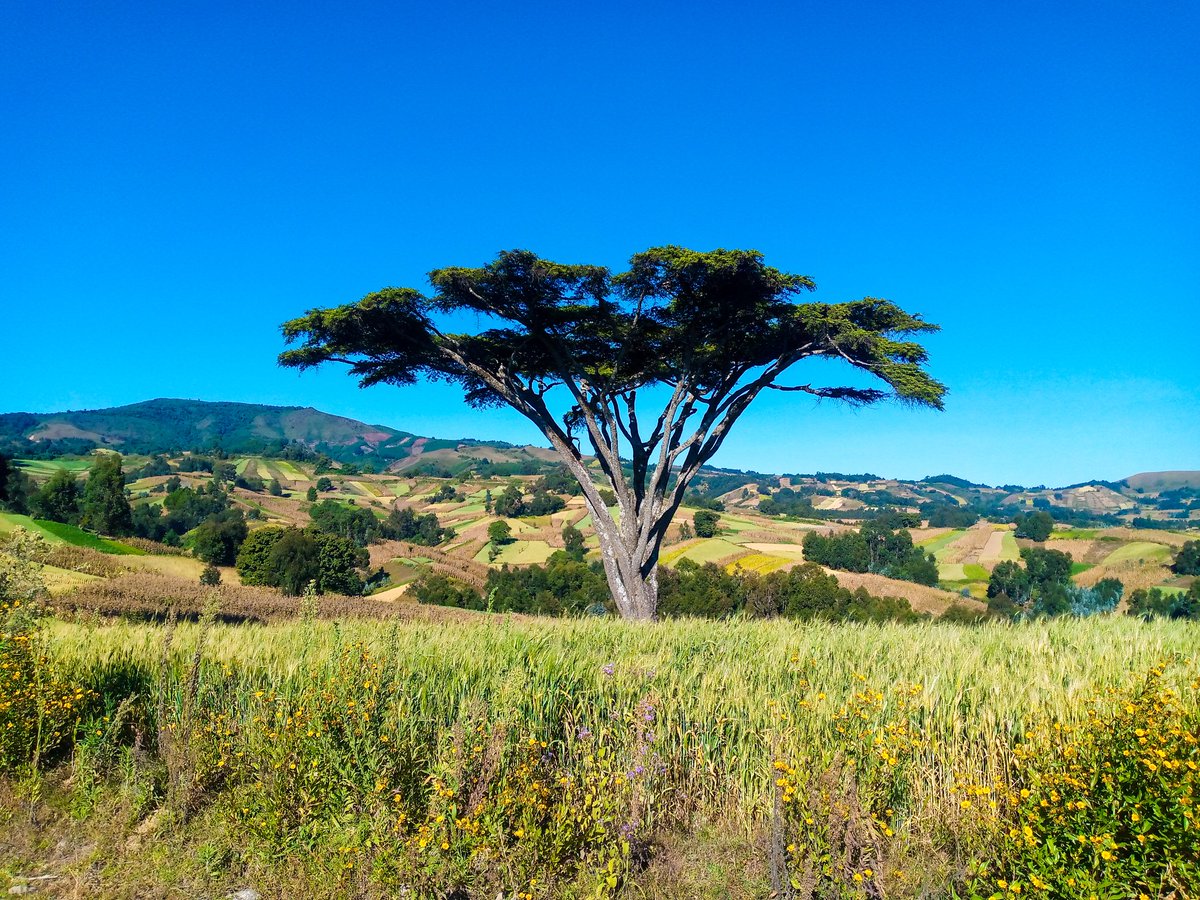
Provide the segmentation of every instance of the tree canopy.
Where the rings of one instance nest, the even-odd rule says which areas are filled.
[[[864,405],[888,399],[941,409],[945,387],[925,372],[926,349],[909,338],[937,328],[886,300],[870,297],[846,303],[799,302],[815,285],[811,278],[770,267],[754,250],[695,251],[668,245],[634,255],[627,271],[615,274],[603,266],[558,264],[524,250],[506,251],[482,268],[447,267],[430,272],[431,294],[407,287],[382,289],[350,305],[315,310],[283,324],[285,341],[299,345],[280,354],[281,364],[306,369],[330,362],[346,363],[362,385],[408,385],[423,379],[458,382],[473,407],[511,406],[535,424],[579,483],[597,529],[605,571],[618,609],[627,617],[654,618],[659,546],[693,476],[720,448],[733,425],[763,390],[781,390]],[[880,386],[784,384],[780,380],[799,362],[812,356],[841,360],[878,378]],[[620,515],[610,518],[575,432],[584,434],[604,480],[611,486]],[[462,313],[474,314],[481,325],[472,332],[451,331],[445,323],[463,321]],[[660,411],[646,412],[646,389],[660,389],[665,401]]]

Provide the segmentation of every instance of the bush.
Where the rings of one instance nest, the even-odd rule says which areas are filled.
[[[976,886],[980,896],[989,896],[993,888],[1012,896],[1028,890],[1056,890],[1054,896],[1157,897],[1183,893],[1200,883],[1200,859],[1195,855],[1200,753],[1195,736],[1200,728],[1196,707],[1182,705],[1178,694],[1162,685],[1163,668],[1154,668],[1135,690],[1097,695],[1089,701],[1089,715],[1079,727],[1051,720],[1027,730],[1025,742],[1013,751],[1019,766],[997,864]]]

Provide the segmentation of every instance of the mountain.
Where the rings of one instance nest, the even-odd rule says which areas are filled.
[[[420,465],[452,473],[483,460],[494,465],[538,471],[553,457],[550,450],[469,439],[451,440],[424,437],[382,425],[367,424],[307,407],[283,406],[160,398],[120,407],[41,414],[21,413],[0,414],[0,451],[16,457],[42,457],[87,452],[101,446],[128,453],[221,449],[228,454],[252,454],[323,453],[341,462],[374,463],[378,468],[405,469]]]
[[[1200,489],[1200,471],[1166,471],[1141,473],[1127,477],[1123,480],[1130,488],[1157,491],[1171,490],[1185,488]]]

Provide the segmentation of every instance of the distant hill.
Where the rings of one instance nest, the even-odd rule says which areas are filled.
[[[100,446],[128,453],[151,453],[188,450],[205,451],[218,448],[228,454],[286,455],[306,452],[323,453],[340,462],[374,462],[378,468],[409,468],[423,465],[453,473],[483,459],[496,466],[537,470],[545,466],[551,451],[470,439],[450,440],[424,437],[382,425],[368,424],[310,408],[161,398],[114,408],[41,414],[21,413],[0,414],[0,451],[19,457],[85,453]]]
[[[1166,471],[1162,472],[1151,472],[1135,474],[1124,479],[1125,483],[1132,489],[1141,489],[1145,491],[1153,491],[1174,490],[1180,488],[1193,488],[1200,489],[1200,471]]]

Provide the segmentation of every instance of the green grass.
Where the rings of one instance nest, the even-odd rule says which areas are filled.
[[[744,548],[721,538],[709,538],[692,543],[675,547],[662,555],[661,560],[663,564],[672,567],[685,558],[701,564],[718,561],[744,552]]]
[[[1007,560],[1016,560],[1020,559],[1019,545],[1016,542],[1015,534],[1011,531],[1006,531],[1003,536],[1001,550],[999,559],[1002,561]]]
[[[79,475],[86,473],[91,467],[94,461],[90,458],[60,458],[52,460],[15,459],[14,462],[27,474],[38,481],[42,481],[47,479],[60,469],[65,469]]]
[[[1106,566],[1133,560],[1142,560],[1155,563],[1166,563],[1172,559],[1173,553],[1170,547],[1160,544],[1142,541],[1136,541],[1121,546],[1106,557],[1103,562]]]
[[[1089,540],[1096,539],[1099,533],[1098,529],[1069,529],[1058,531],[1052,531],[1048,540],[1063,540],[1070,539]]]
[[[964,564],[960,563],[944,563],[938,562],[939,581],[945,583],[963,583],[973,580],[966,574]]]
[[[306,481],[310,480],[310,476],[303,472],[290,461],[277,459],[270,461],[272,465],[282,477],[280,480],[297,481]]]
[[[936,559],[938,553],[957,540],[965,534],[965,530],[961,529],[956,529],[944,534],[920,542],[916,545],[920,547],[927,553],[933,553]]]
[[[1073,576],[1084,573],[1095,566],[1091,564],[1079,562],[1072,562],[1071,567],[1071,575]]]
[[[164,628],[152,624],[48,622],[45,645],[61,676],[104,692],[93,705],[97,718],[136,694],[129,714],[162,730],[142,752],[156,768],[122,766],[136,730],[88,726],[88,747],[46,789],[71,776],[71,791],[108,790],[111,806],[75,793],[74,818],[113,830],[113,853],[159,852],[144,872],[152,893],[127,884],[126,855],[95,871],[97,895],[221,895],[227,880],[254,878],[283,896],[446,896],[444,888],[481,871],[496,878],[467,882],[473,896],[513,896],[525,886],[534,897],[758,897],[771,893],[765,881],[764,839],[804,845],[846,833],[846,806],[866,821],[831,850],[857,863],[839,864],[828,896],[865,897],[852,874],[874,865],[881,895],[899,900],[942,895],[975,862],[991,861],[1010,824],[1004,799],[1017,793],[1012,748],[1051,720],[1087,728],[1091,696],[1120,715],[1147,671],[1166,660],[1163,681],[1184,711],[1181,733],[1195,733],[1194,625],[1117,616],[963,628],[927,622],[911,626],[681,619],[650,625],[604,620],[465,615],[447,620],[308,622],[265,627],[180,624],[164,652]],[[742,855],[719,862],[744,883],[731,895],[704,836],[715,831],[744,837]],[[662,885],[678,879],[681,890],[643,890],[621,824],[631,833]],[[161,803],[153,840],[128,841],[129,833]],[[198,872],[209,891],[176,884],[195,859],[216,870]],[[1066,847],[1077,833],[1064,826],[1037,836]],[[152,801],[134,792],[150,782],[144,771],[162,772]],[[0,828],[29,828],[15,803]],[[193,798],[201,791],[192,822],[170,812]],[[804,860],[788,856],[785,878],[802,876]],[[115,759],[107,779],[89,763]],[[421,877],[429,890],[400,890]],[[798,790],[790,808],[782,784]],[[712,893],[693,890],[708,875]],[[672,857],[670,846],[696,849]]]
[[[144,551],[115,541],[105,539],[71,525],[47,520],[35,519],[22,515],[5,513],[0,515],[0,531],[7,533],[18,527],[25,528],[39,535],[53,543],[64,543],[86,548],[113,555],[144,555]]]
[[[978,581],[987,581],[991,575],[984,566],[974,563],[969,563],[962,566],[967,579]]]
[[[498,566],[504,564],[516,565],[537,564],[546,562],[554,551],[547,542],[539,540],[516,540],[502,546],[498,555],[492,564]],[[483,547],[475,557],[475,561],[489,563],[490,544]]]

